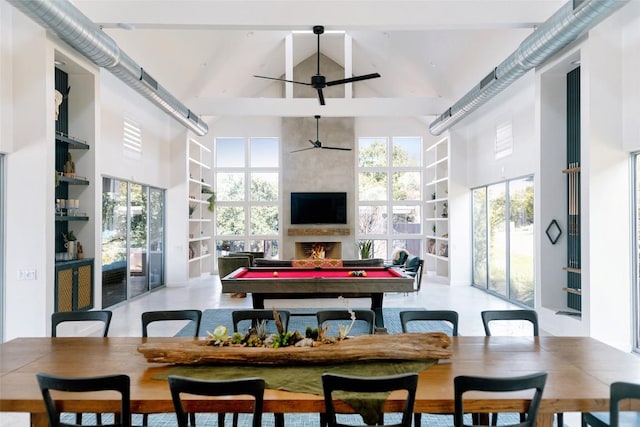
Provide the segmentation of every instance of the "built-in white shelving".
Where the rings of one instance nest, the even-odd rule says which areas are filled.
[[[449,138],[445,137],[428,147],[425,154],[426,163],[425,178],[425,233],[426,237],[425,250],[425,263],[424,268],[426,274],[433,274],[447,280],[449,279],[449,160]]]
[[[188,141],[187,157],[188,161],[188,206],[189,218],[188,253],[189,277],[193,278],[212,273],[212,256],[213,248],[212,244],[213,226],[212,221],[213,213],[209,209],[209,199],[212,194],[206,190],[212,191],[212,171],[210,166],[212,159],[211,150],[203,144],[190,137]]]

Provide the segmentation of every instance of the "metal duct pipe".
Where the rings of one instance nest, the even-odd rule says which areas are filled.
[[[564,5],[532,34],[525,39],[516,50],[485,77],[471,90],[452,106],[429,125],[429,131],[434,135],[439,135],[499,93],[516,80],[533,68],[538,66],[589,30],[630,0],[573,0]]]
[[[140,66],[121,50],[115,42],[94,23],[67,0],[7,0],[15,7],[46,29],[51,31],[98,66],[105,68],[136,91],[150,100],[186,127],[202,137],[208,132],[208,126],[194,113],[185,106],[160,85]]]

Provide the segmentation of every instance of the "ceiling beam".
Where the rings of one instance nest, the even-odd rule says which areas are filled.
[[[73,3],[93,21],[107,28],[125,24],[138,28],[191,28],[259,31],[264,30],[308,30],[314,25],[325,25],[327,30],[352,30],[405,31],[451,29],[529,28],[544,21],[562,5],[565,1],[551,0],[489,0],[485,1],[469,0],[430,0],[426,1],[384,0],[365,2],[358,0],[308,0],[304,1],[284,0],[258,0],[248,1],[226,0],[158,0],[136,1],[112,0],[77,0]]]
[[[195,98],[188,102],[200,116],[223,116],[227,117],[238,116],[263,116],[300,117],[313,116],[319,114],[325,117],[386,117],[405,116],[413,117],[438,116],[451,102],[441,98],[353,98],[349,99],[337,98],[326,98],[326,106],[320,106],[316,98],[298,98],[294,99],[274,98],[233,98],[199,99]]]

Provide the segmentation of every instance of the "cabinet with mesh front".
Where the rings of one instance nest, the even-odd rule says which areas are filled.
[[[84,311],[92,309],[94,304],[93,279],[93,259],[84,259],[75,261],[56,263],[55,276],[55,311],[61,312],[76,311]]]

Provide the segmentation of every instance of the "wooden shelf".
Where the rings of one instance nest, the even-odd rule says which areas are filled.
[[[570,168],[562,170],[562,173],[570,174],[574,174],[579,173],[581,168],[579,167],[573,167],[575,168]]]
[[[63,134],[59,132],[56,132],[56,140],[68,144],[70,148],[81,149],[89,149],[89,145],[84,141]]]
[[[287,230],[288,236],[347,236],[351,234],[349,228],[290,228]]]
[[[563,286],[562,290],[569,293],[577,295],[581,295],[581,291],[580,289],[576,289],[564,287]]]
[[[581,269],[574,268],[568,267],[563,267],[563,271],[567,271],[568,272],[577,274],[581,274]]]

